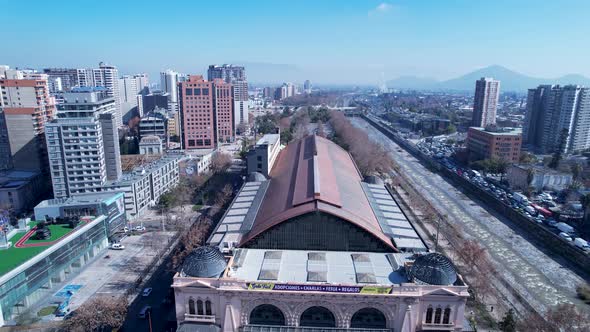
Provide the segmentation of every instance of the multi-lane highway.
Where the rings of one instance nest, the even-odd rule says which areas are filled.
[[[433,173],[427,169],[416,159],[404,151],[396,144],[361,118],[352,118],[352,123],[366,131],[373,140],[380,143],[389,150],[393,158],[407,176],[413,185],[422,195],[428,199],[439,212],[447,215],[450,222],[458,224],[471,237],[478,240],[488,251],[498,270],[502,275],[518,292],[525,299],[536,309],[545,309],[553,305],[563,302],[569,302],[578,303],[575,297],[575,288],[585,280],[567,267],[567,263],[549,256],[523,238],[509,227],[511,222],[507,220],[501,220],[487,211],[476,202],[467,197],[437,174]]]

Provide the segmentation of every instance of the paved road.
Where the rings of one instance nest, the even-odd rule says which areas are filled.
[[[365,130],[373,140],[382,144],[390,151],[392,156],[414,185],[437,209],[448,216],[450,221],[461,225],[468,235],[478,240],[488,251],[501,273],[533,307],[543,310],[550,306],[564,302],[580,303],[575,298],[575,287],[585,281],[567,267],[565,261],[559,261],[552,258],[524,239],[508,226],[511,222],[507,220],[500,221],[498,216],[492,215],[477,203],[467,197],[437,174],[430,172],[413,157],[403,150],[396,144],[361,118],[352,118],[352,124]]]

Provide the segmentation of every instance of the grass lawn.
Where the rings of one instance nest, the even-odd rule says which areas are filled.
[[[52,314],[56,311],[57,307],[58,306],[48,306],[39,310],[37,314],[40,318],[41,317],[47,316]]]
[[[1,276],[33,257],[47,248],[48,246],[31,247],[23,248],[16,248],[14,246],[27,232],[17,233],[11,240],[13,247],[5,250],[0,250],[0,276]],[[69,225],[50,225],[48,226],[51,231],[51,238],[46,240],[34,240],[30,238],[24,244],[30,244],[44,242],[53,242],[63,237],[74,230],[66,226]],[[37,223],[32,221],[29,225],[32,229]]]
[[[68,227],[68,225],[62,225],[52,225],[46,226],[50,229],[51,233],[51,237],[49,239],[41,240],[35,240],[31,237],[25,242],[25,246],[27,244],[31,244],[43,242],[52,242],[57,240],[69,233],[73,231],[74,229]]]
[[[0,276],[3,275],[24,262],[42,251],[47,248],[46,246],[25,248],[15,248],[14,246],[10,248],[5,250],[0,250]],[[22,232],[15,235],[10,241],[14,244],[20,240],[26,233]]]

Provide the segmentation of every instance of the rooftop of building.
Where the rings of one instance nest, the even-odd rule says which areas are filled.
[[[530,165],[514,164],[509,167],[513,167],[518,168],[522,170],[526,170],[531,169],[536,173],[542,173],[545,175],[553,175],[574,176],[570,173],[558,170],[542,165]]]
[[[153,135],[148,135],[150,136],[146,136],[142,137],[139,144],[141,145],[144,144],[160,144],[162,143],[162,139],[161,141],[160,137]]]
[[[280,134],[265,134],[264,136],[257,141],[256,145],[273,145],[277,143],[280,139]]]
[[[72,206],[86,204],[100,203],[105,202],[109,202],[118,197],[124,195],[121,193],[105,192],[103,193],[99,193],[81,194],[65,198],[50,199],[46,200],[40,202],[36,207],[66,206]]]
[[[254,249],[238,249],[230,266],[228,277],[236,278],[241,280],[286,283],[321,283],[351,285],[373,284],[386,285],[393,285],[409,282],[403,269],[405,263],[412,261],[413,254],[409,253],[342,252],[334,251],[277,250]]]
[[[316,226],[332,224],[337,223],[331,230],[349,228],[360,236],[378,243],[386,251],[412,251],[423,252],[428,249],[403,212],[382,183],[370,183],[364,182],[350,155],[333,142],[317,136],[308,136],[288,145],[279,155],[267,181],[264,177],[252,178],[246,182],[232,203],[224,216],[208,240],[209,245],[218,246],[223,250],[231,246],[247,246],[268,231],[293,220],[299,220],[311,217]]]
[[[41,172],[23,170],[14,169],[16,170],[8,170],[0,172],[0,189],[10,189],[17,188],[26,184],[32,179],[36,177],[40,176]]]
[[[522,133],[522,128],[500,127],[489,128],[477,127],[470,127],[470,129],[472,129],[489,134],[495,136],[514,136],[521,135]]]
[[[37,259],[37,255],[41,259],[39,255],[49,249],[57,246],[74,233],[83,229],[85,230],[91,224],[99,218],[89,216],[84,218],[82,222],[77,227],[73,229],[66,224],[56,224],[46,226],[51,230],[51,235],[50,239],[40,240],[31,239],[35,232],[35,228],[38,222],[36,221],[30,221],[26,224],[31,228],[27,231],[18,231],[8,240],[13,243],[9,249],[0,249],[0,285],[4,283],[4,278],[10,278],[10,272],[16,273],[16,269],[20,266],[29,261],[33,264],[33,259]]]
[[[162,167],[172,161],[180,159],[180,156],[175,154],[166,154],[162,155],[126,155],[121,157],[122,168],[124,172],[121,179],[107,182],[105,186],[122,186],[133,184],[147,174]]]

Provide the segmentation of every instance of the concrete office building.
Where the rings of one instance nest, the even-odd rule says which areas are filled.
[[[54,242],[39,242],[33,243],[29,239],[36,231],[29,229],[35,226],[35,222],[29,223],[26,228],[13,229],[8,235],[9,241],[18,234],[25,233],[11,247],[0,251],[0,259],[4,263],[0,268],[0,326],[7,325],[15,325],[20,315],[26,313],[33,309],[38,302],[53,296],[67,296],[63,294],[55,293],[60,289],[90,261],[108,247],[108,226],[107,217],[101,216],[82,218],[81,223],[74,229]],[[37,250],[30,250],[33,245]]]
[[[162,115],[156,112],[152,112],[141,118],[139,125],[139,134],[141,138],[148,136],[157,136],[166,142],[167,138],[167,123],[166,118]]]
[[[166,92],[162,91],[155,91],[143,96],[143,113],[146,114],[151,112],[158,108],[163,109],[168,109],[169,100],[170,98],[170,94]]]
[[[179,73],[176,72],[168,68],[166,71],[160,73],[160,87],[162,91],[168,93],[168,103],[167,108],[170,112],[179,111],[178,88],[179,77]]]
[[[269,177],[269,175],[271,170],[281,149],[280,138],[280,134],[266,134],[260,139],[258,141],[255,146],[248,151],[246,159],[247,161],[247,169],[248,173],[257,172]]]
[[[31,171],[13,170],[0,171],[0,206],[7,207],[11,207],[16,214],[24,212],[37,203],[39,199],[48,189],[48,183],[45,178],[45,175],[38,171]]]
[[[500,90],[500,81],[489,78],[482,78],[476,82],[476,85],[474,99],[472,126],[477,127],[486,127],[489,125],[494,125],[496,122],[496,114]]]
[[[104,193],[83,194],[67,198],[44,200],[34,207],[34,215],[36,221],[48,221],[47,218],[63,218],[74,217],[79,218],[88,217],[105,216],[108,229],[108,235],[110,236],[125,226],[127,222],[124,204],[124,193],[117,193],[110,192]]]
[[[159,159],[144,165],[139,165],[129,172],[124,173],[120,180],[107,182],[102,188],[106,191],[124,192],[125,209],[129,220],[141,215],[148,207],[156,205],[161,195],[175,187],[179,181],[179,166],[178,164],[180,156],[176,155],[164,155]]]
[[[532,165],[512,165],[508,167],[506,174],[506,178],[511,188],[518,190],[528,190],[529,187],[533,187],[535,191],[546,190],[551,190],[560,191],[565,189],[573,182],[573,178],[572,174],[561,172],[544,166]],[[529,172],[532,172],[532,181],[528,182]]]
[[[467,136],[467,148],[471,160],[478,160],[494,158],[500,158],[513,163],[517,163],[520,157],[522,141],[522,133],[521,129],[515,128],[494,128],[470,127]]]
[[[149,82],[148,75],[146,74],[138,74],[136,75],[123,75],[118,81],[119,95],[122,115],[124,123],[128,122],[133,115],[142,116],[143,112],[143,101],[142,95],[147,94]]]
[[[64,103],[58,106],[58,114],[56,118],[46,125],[47,144],[49,155],[54,197],[59,198],[69,197],[76,194],[100,192],[107,180],[118,180],[121,176],[121,166],[118,134],[115,116],[115,103],[114,98],[109,96],[105,88],[76,88],[69,92],[64,94]]]
[[[237,66],[225,64],[221,66],[215,65],[210,65],[208,69],[208,80],[213,81],[216,79],[221,79],[228,83],[232,84],[233,89],[234,107],[234,130],[237,130],[239,125],[247,125],[249,121],[248,114],[248,103],[249,99],[248,94],[248,85],[244,66]]]
[[[119,76],[117,67],[100,62],[99,64],[99,68],[79,69],[77,70],[78,78],[78,87],[102,87],[106,88],[106,92],[109,97],[113,97],[115,101],[115,111],[114,113],[117,127],[121,127],[123,123],[122,118],[122,112],[120,103]]]
[[[379,179],[373,178],[364,181],[350,155],[330,140],[314,136],[308,136],[290,144],[281,151],[268,179],[260,174],[252,173],[207,241],[207,245],[196,249],[187,256],[180,271],[173,278],[177,320],[180,330],[207,329],[221,331],[343,331],[361,329],[374,332],[397,331],[409,332],[430,330],[443,331],[461,331],[463,327],[465,304],[470,293],[449,258],[437,253],[430,253],[396,202]]]
[[[551,153],[558,149],[564,137],[563,152],[570,153],[579,152],[590,148],[590,89],[573,85],[562,86],[556,85],[541,85],[535,89],[530,89],[528,93],[525,120],[523,126],[523,136],[524,144],[541,153]]]
[[[49,91],[52,93],[65,92],[70,90],[78,85],[78,70],[70,68],[45,68],[42,72],[48,76]]]
[[[182,130],[184,149],[206,149],[215,148],[218,142],[226,142],[233,141],[234,137],[233,115],[233,106],[232,85],[220,79],[215,79],[215,81],[205,81],[201,75],[191,75],[188,81],[179,83],[180,91]]]
[[[142,137],[139,143],[139,154],[144,155],[155,155],[164,153],[164,149],[162,140],[160,137],[152,135],[153,136],[148,136]]]
[[[55,99],[49,95],[47,74],[27,73],[17,70],[11,70],[6,66],[0,69],[0,139],[2,155],[0,165],[3,169],[15,168],[20,170],[39,171],[45,172],[47,168],[47,155],[44,132],[46,123],[52,119],[56,110]]]

